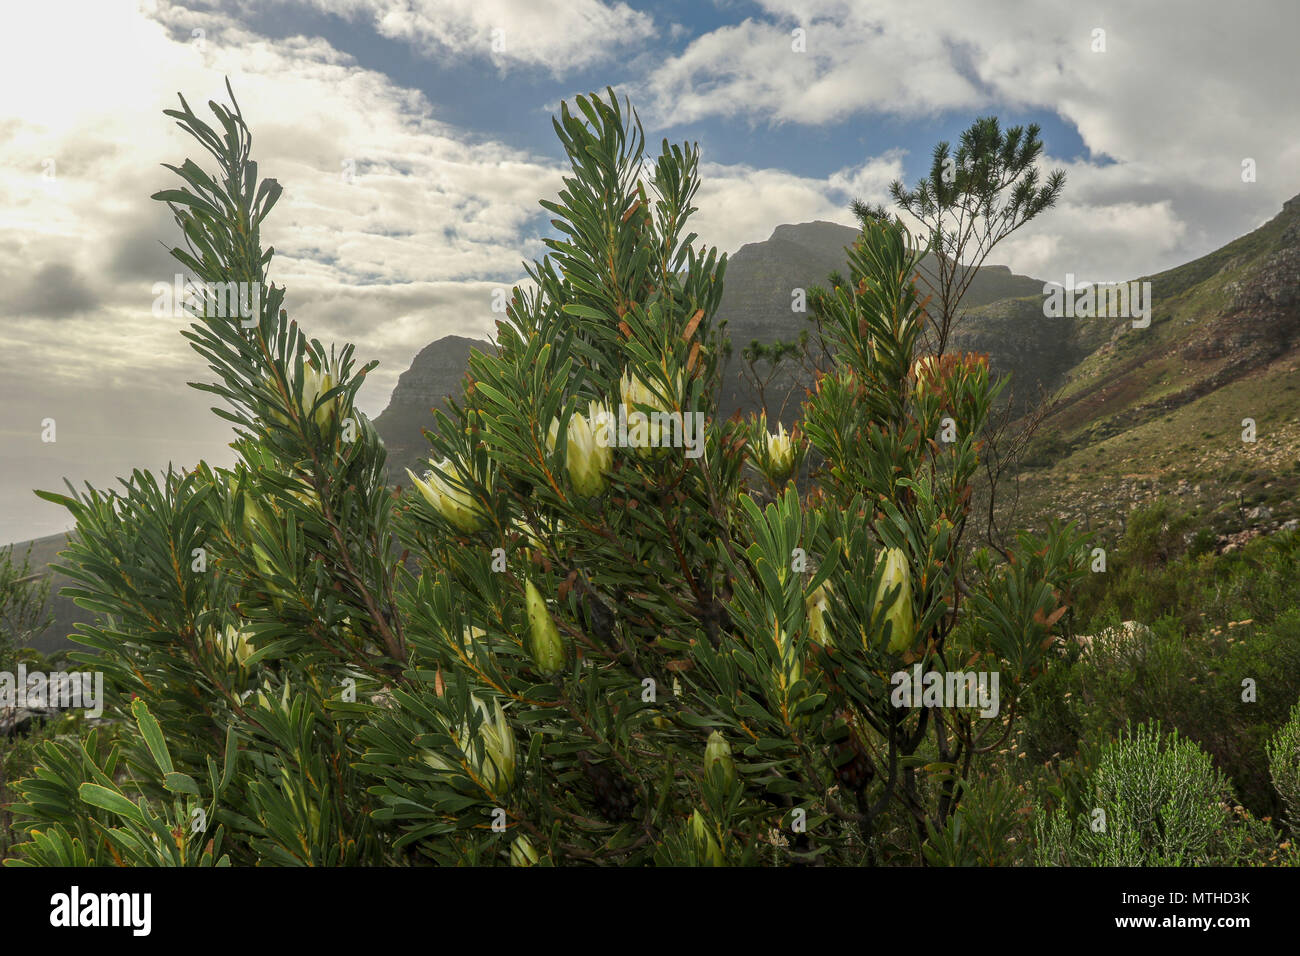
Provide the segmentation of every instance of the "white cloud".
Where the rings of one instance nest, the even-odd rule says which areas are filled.
[[[185,385],[212,375],[178,332],[187,322],[152,316],[153,283],[168,282],[180,268],[157,243],[179,244],[179,230],[151,193],[180,182],[158,164],[191,158],[210,169],[214,161],[161,110],[178,107],[177,90],[210,123],[209,99],[225,103],[227,75],[253,132],[260,175],[279,178],[286,192],[264,227],[263,242],[277,248],[272,278],[288,287],[287,307],[308,333],[326,342],[358,341],[358,360],[382,362],[359,394],[361,409],[377,415],[414,352],[443,334],[484,335],[493,329],[489,292],[522,276],[521,258],[541,250],[537,241],[521,240],[541,221],[537,198],[558,191],[561,173],[554,163],[432,120],[434,108],[425,97],[364,69],[319,38],[270,41],[220,17],[160,3],[50,0],[9,11],[0,45],[0,86],[24,95],[7,97],[0,113],[0,282],[6,287],[0,342],[9,376],[0,413],[0,432],[31,438],[43,417],[58,417],[60,444],[17,455],[5,441],[10,484],[51,486],[49,469],[82,463],[84,477],[103,482],[127,460],[158,468],[172,455],[182,464],[227,454],[220,440],[230,429],[206,410],[213,400]],[[58,62],[32,36],[59,37]],[[358,176],[344,180],[344,160],[353,160]],[[195,28],[205,30],[202,45],[189,39]]]
[[[605,3],[598,0],[271,0],[279,3],[308,5],[325,12],[368,21],[380,35],[408,43],[426,55],[443,61],[455,57],[486,57],[504,70],[513,65],[547,68],[556,77],[613,60],[624,50],[651,38],[656,32],[653,18],[622,3]]]
[[[721,251],[733,252],[746,243],[767,240],[777,224],[823,220],[854,224],[847,206],[855,198],[874,203],[888,201],[888,183],[902,174],[901,153],[892,151],[884,156],[872,158],[857,166],[843,168],[825,179],[800,176],[786,171],[701,162],[701,185],[694,204],[700,208],[691,221],[691,228],[699,233],[701,241],[718,247]]]
[[[251,127],[260,175],[280,178],[286,192],[264,228],[263,241],[277,248],[272,277],[289,286],[288,308],[322,339],[364,334],[394,319],[423,326],[410,334],[410,352],[444,332],[491,329],[480,287],[488,276],[507,284],[522,275],[521,259],[541,246],[519,240],[541,213],[536,199],[559,189],[559,168],[521,152],[430,120],[434,108],[423,97],[355,64],[321,40],[270,41],[228,23],[160,3],[141,12],[128,0],[88,4],[53,1],[23,9],[9,36],[64,35],[70,62],[89,62],[107,49],[118,50],[119,65],[91,83],[42,70],[43,51],[35,44],[9,43],[0,59],[0,84],[34,93],[7,101],[3,123],[10,134],[0,145],[0,235],[0,275],[23,293],[7,300],[11,309],[27,304],[25,321],[0,328],[0,345],[41,342],[48,362],[88,378],[119,362],[124,369],[143,359],[195,378],[194,358],[174,327],[149,315],[152,282],[169,280],[179,266],[158,252],[157,240],[179,243],[178,230],[150,193],[179,182],[157,164],[191,157],[208,167],[213,161],[161,111],[177,107],[176,90],[210,123],[207,99],[226,100],[223,77],[228,75]],[[67,315],[52,328],[28,280],[57,263],[76,263],[75,276],[98,296],[97,308],[82,316]],[[390,352],[362,394],[377,412],[410,353]],[[350,300],[349,308],[311,313],[310,305]],[[193,23],[207,30],[203,47],[187,40]],[[53,158],[56,179],[44,179],[41,161]],[[347,160],[357,173],[350,183],[344,175]]]
[[[722,27],[695,39],[682,54],[667,59],[643,84],[651,115],[661,122],[692,122],[711,117],[819,125],[884,114],[918,117],[955,109],[974,115],[1008,109],[1054,111],[1075,128],[1098,162],[1065,162],[1071,174],[1062,204],[998,249],[1019,271],[1114,273],[1159,271],[1211,250],[1263,222],[1300,189],[1300,103],[1295,91],[1294,38],[1300,34],[1300,6],[1287,2],[1232,6],[1205,0],[1183,3],[1143,3],[1098,10],[1067,0],[1041,0],[1029,16],[1021,3],[980,3],[977,14],[965,0],[939,0],[925,4],[899,0],[868,4],[836,0],[760,0],[767,17]],[[1252,156],[1259,165],[1259,182],[1246,186],[1240,182],[1241,160]],[[797,26],[807,30],[807,53],[790,51],[790,30]],[[1094,28],[1105,29],[1106,52],[1092,52]]]

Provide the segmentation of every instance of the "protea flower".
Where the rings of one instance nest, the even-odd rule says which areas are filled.
[[[828,627],[830,583],[825,582],[807,597],[806,604],[810,637],[814,642],[823,647],[830,647],[832,643]]]
[[[249,634],[242,628],[238,628],[228,624],[221,635],[215,637],[214,644],[227,660],[240,668],[244,667],[255,650],[249,641]]]
[[[766,432],[766,420],[763,418],[759,459],[760,469],[772,483],[779,486],[785,484],[793,474],[796,463],[796,449],[791,437],[786,432],[783,425],[779,422],[777,432],[771,433]]]
[[[479,774],[491,794],[499,799],[505,796],[515,780],[516,740],[499,700],[494,700],[493,709],[490,714],[480,701],[474,698],[474,703],[485,718],[479,729],[484,743],[484,759],[479,768]]]
[[[897,585],[902,585],[897,598],[885,613],[885,619],[893,624],[888,649],[895,654],[909,649],[914,639],[914,621],[909,563],[903,549],[891,548],[886,551],[884,572],[875,599],[875,611],[879,612],[890,590]]]
[[[309,363],[303,363],[303,376],[302,405],[304,415],[311,415],[313,407],[319,398],[338,385],[332,369],[327,368],[319,370]],[[340,410],[340,396],[336,396],[314,411],[314,420],[323,434],[330,434],[338,421]]]
[[[730,746],[718,731],[713,731],[707,741],[704,756],[703,765],[706,776],[712,774],[716,766],[725,790],[729,791],[734,785],[736,778],[736,770]]]
[[[668,414],[675,410],[666,404],[644,381],[627,370],[620,379],[620,395],[630,421],[634,412],[641,411],[647,416],[644,439],[636,447],[637,454],[647,459],[664,453],[663,422],[655,420],[655,413]],[[681,373],[675,377],[674,393],[681,395],[682,384]],[[641,429],[633,428],[629,431],[635,435]]]
[[[477,730],[482,745],[476,747],[471,737],[469,722],[462,724],[452,736],[481,786],[493,799],[504,800],[514,782],[516,765],[516,740],[499,700],[495,698],[491,710],[477,696],[470,696],[471,707],[483,718]],[[423,758],[424,762],[435,769],[451,772],[461,769],[459,764],[435,753],[426,753]]]
[[[918,400],[922,398],[935,387],[939,380],[940,370],[940,362],[936,356],[924,356],[917,359],[913,364],[911,373],[915,383],[915,393]]]
[[[488,524],[487,515],[482,506],[468,491],[450,481],[451,464],[450,459],[444,459],[427,472],[423,481],[407,468],[407,473],[414,486],[429,505],[462,532],[471,533],[485,529]]]
[[[538,853],[527,836],[520,834],[512,843],[510,853],[511,866],[526,867],[536,865],[539,860]]]
[[[569,422],[566,439],[566,466],[574,489],[579,496],[589,498],[598,496],[605,490],[607,474],[613,464],[613,452],[609,442],[603,444],[597,440],[596,428],[603,427],[609,432],[609,412],[593,402],[589,407],[591,420],[576,411]]]
[[[588,419],[596,445],[601,448],[610,449],[612,459],[612,448],[616,445],[617,417],[606,403],[591,401],[588,407]]]
[[[528,649],[537,672],[545,676],[552,676],[564,668],[566,660],[566,650],[563,640],[540,592],[531,580],[526,582],[526,609],[530,627]]]
[[[620,393],[623,404],[627,407],[630,412],[638,406],[647,406],[655,410],[668,411],[654,390],[640,378],[636,376],[628,369],[623,374],[620,380]]]
[[[707,865],[718,867],[725,866],[724,858],[721,848],[714,836],[710,831],[707,823],[699,811],[695,809],[691,821],[692,835]]]

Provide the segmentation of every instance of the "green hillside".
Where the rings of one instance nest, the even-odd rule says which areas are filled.
[[[1143,280],[1151,282],[1154,306],[1150,329],[1135,329],[1125,320],[1075,320],[1094,323],[1102,341],[1062,377],[1060,393],[1031,451],[1022,491],[1026,514],[1040,519],[1051,515],[1114,525],[1137,504],[1168,496],[1179,500],[1180,508],[1197,509],[1218,536],[1273,530],[1300,515],[1296,503],[1300,480],[1300,232],[1300,196],[1266,225],[1202,258]],[[1255,421],[1256,441],[1243,441],[1244,419]],[[1080,341],[1072,332],[1064,341]]]

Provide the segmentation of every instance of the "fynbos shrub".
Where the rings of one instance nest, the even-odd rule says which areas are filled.
[[[1173,734],[1163,737],[1158,723],[1139,725],[1105,748],[1084,789],[1081,813],[1062,807],[1051,815],[1040,810],[1036,823],[1037,860],[1040,865],[1115,866],[1183,866],[1224,865],[1236,862],[1243,837],[1231,813],[1231,791],[1226,781],[1196,744]]]
[[[47,749],[41,772],[57,766],[58,800],[41,781],[27,781],[18,815],[48,837],[16,849],[25,861],[314,864],[684,864],[921,861],[930,842],[948,839],[976,762],[1010,732],[1016,701],[1039,676],[1087,557],[1072,534],[1055,530],[996,554],[963,544],[989,409],[998,391],[983,355],[950,355],[919,363],[925,300],[914,279],[924,248],[898,222],[870,221],[848,254],[850,279],[822,304],[833,369],[810,394],[801,425],[756,445],[750,426],[716,418],[723,341],[715,325],[726,262],[686,229],[698,183],[698,150],[668,144],[647,160],[640,123],[612,94],[563,105],[555,127],[573,170],[557,200],[543,202],[559,232],[510,297],[493,354],[472,353],[470,383],[429,434],[430,465],[399,497],[383,484],[384,446],[353,400],[370,365],[354,370],[352,346],[328,350],[289,320],[258,233],[281,188],[258,178],[242,114],[214,104],[222,136],[185,108],[170,112],[219,162],[216,178],[189,162],[178,169],[187,188],[162,191],[190,245],[173,253],[203,283],[255,284],[256,322],[203,311],[185,334],[220,380],[207,385],[239,430],[235,468],[132,477],[121,494],[45,495],[77,516],[78,540],[65,557],[103,621],[83,632],[110,684],[108,712],[138,728],[117,748]],[[891,702],[893,678],[915,671],[951,688],[956,664],[1000,697],[977,708],[963,693]],[[996,799],[968,818],[976,837],[937,858],[987,857],[1000,832],[981,823]],[[802,498],[795,486],[810,448],[819,463]]]

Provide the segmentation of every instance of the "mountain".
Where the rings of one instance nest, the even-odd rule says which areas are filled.
[[[824,221],[778,226],[767,241],[743,245],[728,261],[723,294],[717,317],[728,322],[733,345],[738,349],[756,338],[764,343],[796,337],[806,326],[802,315],[791,312],[792,289],[816,286],[828,287],[828,275],[835,270],[848,275],[846,248],[856,240],[860,230]],[[1009,298],[1042,294],[1043,281],[1014,274],[1006,266],[992,265],[979,268],[963,300],[963,307],[972,308]],[[933,274],[937,262],[931,253],[921,263],[922,272]]]
[[[12,558],[15,564],[21,565],[24,555],[28,555],[33,571],[46,570],[51,578],[50,597],[45,610],[54,616],[51,625],[28,646],[44,654],[70,649],[90,650],[69,640],[67,635],[74,632],[76,623],[93,621],[93,613],[78,607],[70,597],[60,595],[61,588],[80,586],[77,582],[63,574],[50,568],[51,564],[61,563],[57,553],[65,548],[71,532],[52,535],[13,545]]]
[[[1161,498],[1176,500],[1180,509],[1200,509],[1206,527],[1223,537],[1275,529],[1300,518],[1300,254],[1300,199],[1297,195],[1268,223],[1204,257],[1139,281],[1150,281],[1154,306],[1150,328],[1136,330],[1127,320],[1075,320],[1091,329],[1063,328],[1062,347],[1087,353],[1062,377],[1059,399],[1044,420],[1029,460],[1038,467],[1024,476],[1022,491],[1030,513],[1093,523],[1120,522],[1134,506]],[[1246,441],[1248,424],[1253,421],[1255,441]],[[993,308],[1025,309],[1018,301]]]
[[[407,371],[400,376],[387,408],[373,421],[388,451],[387,467],[391,483],[404,483],[406,467],[421,474],[425,468],[418,463],[429,455],[429,445],[422,433],[424,428],[433,429],[436,423],[431,409],[446,410],[446,396],[459,396],[468,367],[470,351],[475,350],[488,352],[494,349],[490,342],[457,336],[446,336],[426,346],[416,355]]]

